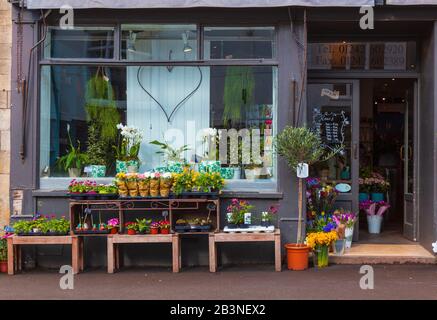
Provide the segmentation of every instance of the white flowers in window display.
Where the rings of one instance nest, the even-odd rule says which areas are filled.
[[[121,140],[116,148],[117,154],[117,159],[123,161],[138,161],[139,159],[138,157],[143,136],[143,135],[139,128],[126,126],[120,123],[116,127],[120,132]]]
[[[432,243],[433,251],[435,253],[437,253],[437,241],[434,243]]]

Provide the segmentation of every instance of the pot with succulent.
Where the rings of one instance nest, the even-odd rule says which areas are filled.
[[[67,152],[63,157],[58,158],[57,163],[57,167],[61,168],[69,173],[69,177],[80,177],[82,169],[88,162],[88,158],[86,153],[82,153],[81,150],[80,142],[81,141],[77,140],[77,148],[73,145],[70,133],[70,126],[71,125],[67,124],[67,134],[69,142],[69,146],[67,148]]]
[[[167,220],[161,220],[160,222],[159,220],[160,230],[161,230],[161,234],[169,234],[170,232],[170,228],[171,226],[169,221]]]
[[[109,228],[110,234],[117,234],[120,226],[119,219],[117,218],[113,218],[109,220],[108,219],[107,226],[108,230]]]
[[[130,235],[136,235],[138,230],[138,224],[135,222],[129,221],[131,222],[126,222],[124,226],[127,231],[127,234]]]
[[[157,235],[155,234],[159,234],[160,225],[159,222],[152,222],[150,225],[150,234]]]
[[[140,163],[139,158],[139,153],[143,136],[143,135],[139,128],[126,126],[120,123],[116,127],[119,131],[118,144],[114,146],[116,157],[116,169],[117,173],[121,172],[128,173],[138,173]]]
[[[274,146],[277,153],[285,159],[290,169],[299,174],[298,183],[298,212],[297,235],[297,242],[285,245],[287,252],[288,269],[293,270],[304,270],[308,268],[309,246],[303,243],[302,226],[304,222],[303,215],[303,178],[301,174],[304,170],[301,169],[320,161],[326,161],[342,150],[344,146],[338,146],[328,153],[325,149],[319,136],[306,127],[296,127],[286,126],[282,132],[277,135],[274,141]]]
[[[145,218],[141,219],[137,218],[136,221],[138,228],[138,233],[141,234],[146,234],[150,232],[150,225],[152,221],[151,219],[147,219]]]
[[[231,204],[227,208],[227,219],[228,225],[226,226],[230,229],[240,228],[244,228],[244,229],[249,227],[250,223],[246,223],[250,221],[251,211],[255,206],[249,204],[247,201],[234,198],[231,200]]]

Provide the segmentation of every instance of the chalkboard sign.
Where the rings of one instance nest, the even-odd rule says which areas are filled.
[[[327,111],[322,111],[316,107],[313,111],[313,127],[315,131],[321,138],[323,144],[327,147],[332,148],[339,145],[344,144],[346,136],[346,128],[350,125],[350,121],[348,116],[345,111],[341,108],[335,107],[325,107],[321,109],[325,110],[328,108],[331,110]]]

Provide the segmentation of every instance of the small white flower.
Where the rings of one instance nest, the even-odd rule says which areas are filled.
[[[172,177],[170,176],[172,176],[170,172],[166,172],[161,176],[165,179],[168,179]]]
[[[151,172],[147,171],[149,172],[145,172],[144,175],[144,176],[146,179],[151,178]]]
[[[433,251],[435,253],[437,253],[437,241],[434,243],[432,243]]]

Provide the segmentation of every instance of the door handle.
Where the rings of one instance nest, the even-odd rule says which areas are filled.
[[[404,152],[405,147],[403,144],[400,149],[400,159],[401,161],[405,161]]]
[[[413,156],[413,150],[411,146],[409,144],[408,149],[408,160],[412,160]]]

